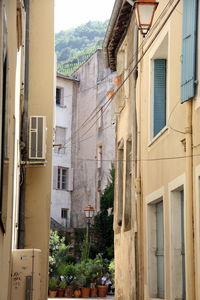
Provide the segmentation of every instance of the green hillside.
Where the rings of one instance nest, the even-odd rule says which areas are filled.
[[[79,67],[97,48],[101,48],[105,33],[108,24],[108,20],[104,22],[96,21],[90,21],[87,23],[79,26],[75,28],[57,33],[55,37],[55,46],[57,57],[57,71],[67,75],[69,75]]]

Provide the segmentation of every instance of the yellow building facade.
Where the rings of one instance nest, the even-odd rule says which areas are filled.
[[[162,299],[172,300],[181,299],[198,300],[200,296],[199,285],[199,208],[200,167],[199,152],[200,137],[199,132],[199,89],[198,85],[199,77],[199,41],[197,37],[199,8],[197,8],[197,1],[171,1],[159,0],[152,27],[144,39],[137,31],[133,1],[116,1],[115,3],[104,43],[104,48],[107,62],[113,71],[116,70],[122,81],[114,100],[117,108],[116,113],[118,117],[116,148],[116,172],[115,203],[115,225],[116,293],[116,300],[141,299],[149,300]]]
[[[0,267],[1,271],[0,278],[0,300],[18,299],[14,291],[20,288],[20,280],[25,283],[25,275],[21,274],[20,278],[13,277],[15,267],[13,257],[16,249],[39,249],[41,262],[40,267],[41,289],[35,299],[47,299],[48,261],[48,237],[50,222],[51,181],[51,171],[54,97],[55,71],[54,46],[54,1],[12,0],[1,0],[0,5],[0,96],[1,126],[0,130],[1,148],[0,189],[1,193],[0,208]],[[19,299],[25,299],[25,286],[23,286],[22,293]],[[21,260],[29,257],[21,254]],[[18,283],[17,287],[13,283],[15,279]],[[34,128],[35,121],[38,127]]]

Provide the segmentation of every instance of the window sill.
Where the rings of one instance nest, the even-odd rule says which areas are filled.
[[[151,147],[160,137],[161,136],[167,131],[168,131],[168,127],[166,125],[156,136],[152,138],[152,140],[148,143],[148,147]],[[151,298],[154,299],[158,299],[156,298]]]
[[[68,106],[64,105],[56,104],[56,107],[65,108]]]

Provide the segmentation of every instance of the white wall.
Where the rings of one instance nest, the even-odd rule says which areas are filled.
[[[63,100],[62,106],[56,105],[55,127],[59,127],[66,128],[66,134],[65,138],[66,144],[62,145],[63,149],[64,149],[64,153],[57,151],[58,147],[53,147],[53,166],[58,166],[67,168],[71,168],[71,139],[70,141],[71,133],[72,109],[72,101],[73,85],[73,81],[69,79],[65,78],[61,78],[57,76],[57,82],[56,86],[63,89],[63,93],[62,95],[64,99]],[[65,208],[69,209],[68,214],[69,218],[67,222],[67,227],[71,226],[70,225],[71,201],[71,192],[63,190],[59,190],[53,189],[52,193],[51,208],[51,217],[64,226],[64,219],[61,218],[61,208]]]

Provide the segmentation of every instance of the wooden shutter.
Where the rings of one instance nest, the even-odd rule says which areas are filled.
[[[160,298],[164,298],[164,236],[163,217],[163,201],[162,201],[157,204],[156,205],[156,229],[157,249],[156,253],[157,257],[157,296]]]
[[[194,97],[195,93],[196,68],[196,63],[197,31],[197,15],[198,9],[197,0],[183,0],[183,19],[182,39],[183,37],[182,46],[182,67],[181,90],[181,101],[182,103]]]
[[[53,166],[53,189],[58,189],[58,180],[57,182],[58,178],[58,166]]]
[[[153,134],[154,136],[159,133],[159,132],[166,124],[166,60],[164,59],[157,59],[155,60],[154,61],[154,104],[153,102],[154,110],[153,112],[154,114]]]

